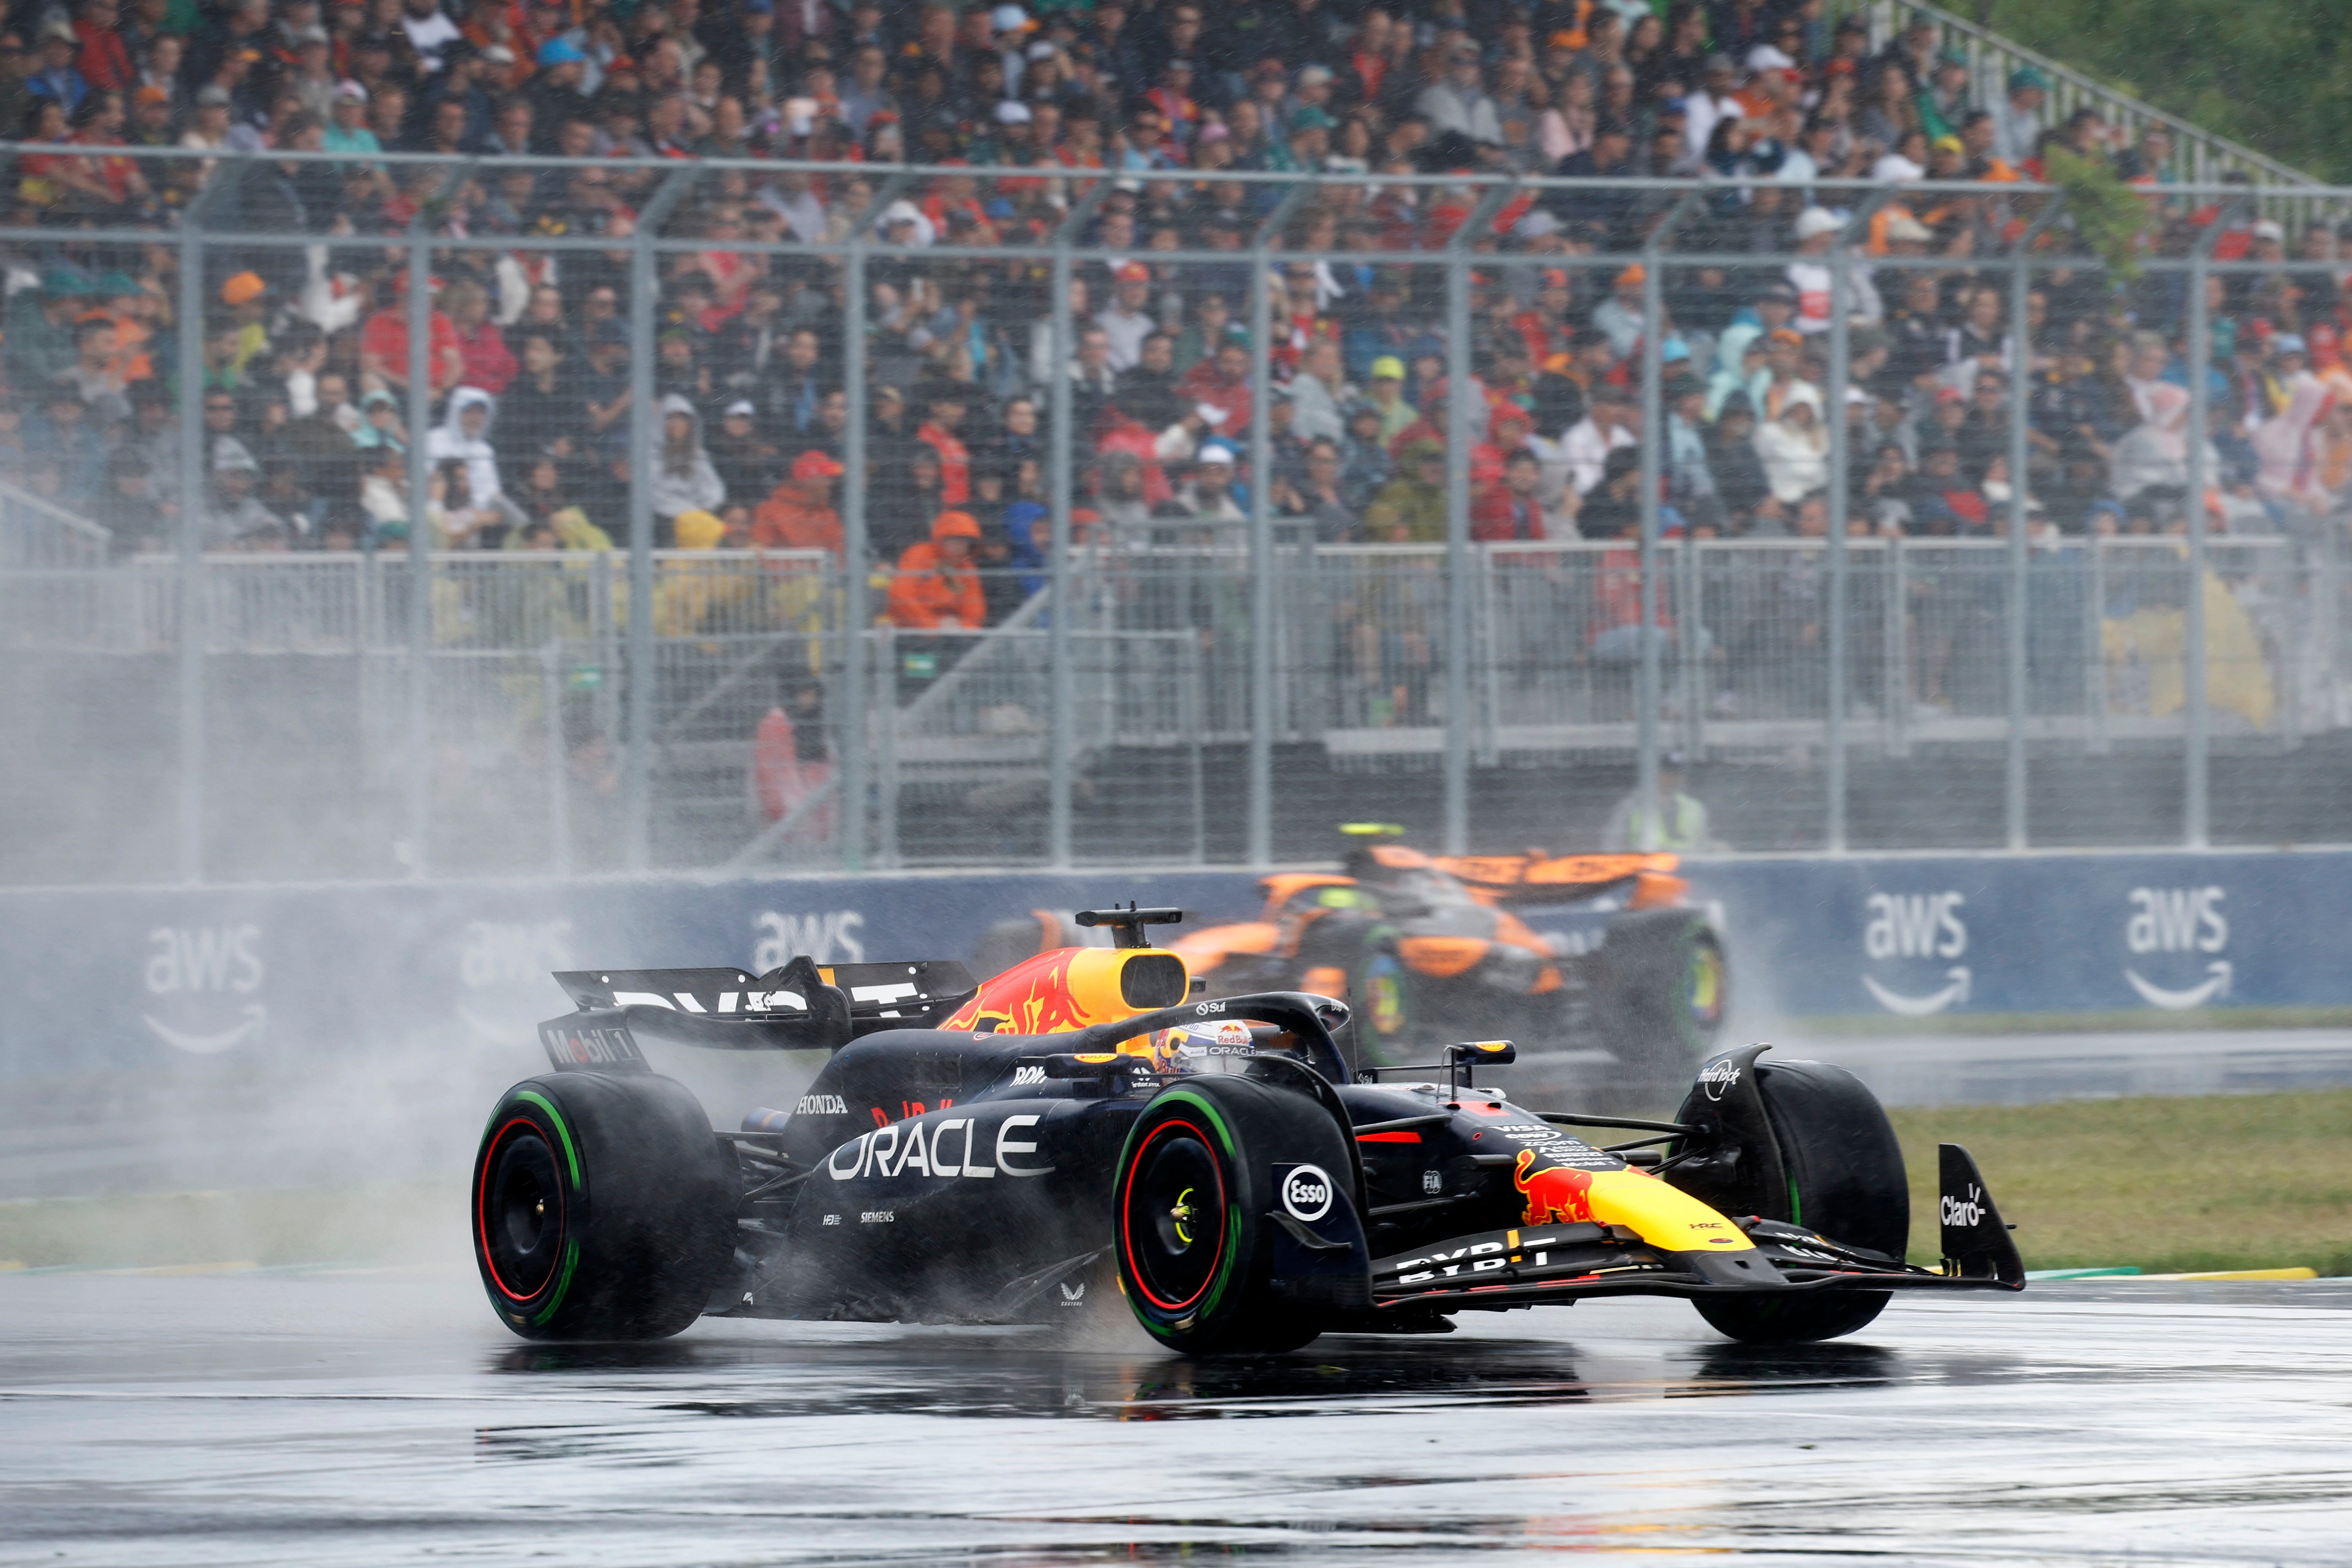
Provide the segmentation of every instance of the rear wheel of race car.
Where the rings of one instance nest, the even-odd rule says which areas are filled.
[[[651,1074],[564,1073],[527,1080],[506,1092],[486,1127],[474,1173],[471,1218],[477,1262],[494,1309],[511,1330],[525,1338],[554,1341],[657,1339],[676,1333],[696,1320],[732,1258],[739,1180],[731,1153],[716,1140],[702,1108],[683,1084]]]
[[[1602,975],[1601,1018],[1610,1050],[1618,1058],[1624,1090],[1636,1098],[1662,1099],[1684,1085],[1713,1046],[1727,1005],[1727,972],[1720,942],[1701,911],[1668,909],[1633,912],[1609,923],[1601,952]]]
[[[1861,1081],[1841,1068],[1808,1061],[1759,1061],[1755,1076],[1786,1171],[1786,1193],[1761,1209],[1765,1216],[1803,1226],[1841,1243],[1874,1250],[1898,1261],[1905,1257],[1909,1229],[1909,1194],[1901,1148],[1884,1109]],[[1855,1331],[1874,1321],[1890,1299],[1888,1291],[1836,1290],[1776,1298],[1714,1297],[1695,1299],[1699,1312],[1713,1327],[1735,1339],[1758,1343],[1790,1343],[1830,1339]],[[1701,1097],[1696,1089],[1676,1120],[1687,1121],[1703,1114]]]
[[[1196,1077],[1160,1092],[1138,1117],[1120,1156],[1114,1195],[1115,1239],[1122,1290],[1139,1324],[1160,1342],[1188,1353],[1287,1351],[1306,1344],[1323,1331],[1320,1315],[1278,1297],[1273,1281],[1275,1163],[1318,1166],[1338,1183],[1350,1182],[1350,1152],[1334,1119],[1315,1100],[1298,1091],[1234,1074]]]

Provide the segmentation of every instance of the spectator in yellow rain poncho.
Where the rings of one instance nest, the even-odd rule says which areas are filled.
[[[728,524],[708,510],[689,510],[677,514],[673,524],[677,552],[661,563],[661,576],[655,588],[654,620],[656,636],[672,637],[721,630],[730,610],[750,597],[752,584],[743,573],[717,570],[720,563],[693,559],[693,555],[716,551],[730,542]]]
[[[2256,731],[2268,729],[2277,704],[2274,685],[2256,628],[2233,592],[2217,573],[2207,570],[2202,582],[2209,704],[2239,714]],[[2187,615],[2181,606],[2143,605],[2122,616],[2102,619],[2103,653],[2110,667],[2137,668],[2144,684],[2147,714],[2158,718],[2179,712],[2184,708],[2187,681]]]

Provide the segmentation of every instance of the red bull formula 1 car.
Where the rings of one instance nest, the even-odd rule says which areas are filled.
[[[1181,912],[1129,909],[1078,916],[1115,930],[1119,946],[1058,948],[977,985],[952,962],[817,966],[805,956],[761,977],[735,969],[562,973],[577,1010],[541,1026],[551,1069],[509,1089],[488,1118],[469,1194],[477,1262],[493,1309],[518,1335],[542,1340],[638,1339],[674,1334],[699,1316],[1013,1323],[1082,1317],[1117,1295],[1150,1336],[1178,1352],[1283,1351],[1328,1332],[1444,1332],[1454,1315],[1633,1293],[1685,1297],[1716,1329],[1742,1341],[1790,1342],[1843,1335],[1869,1323],[1897,1291],[2022,1289],[2020,1257],[1967,1152],[1944,1145],[1938,1267],[1908,1264],[1909,1207],[1902,1155],[1885,1115],[1864,1087],[1841,1069],[1737,1048],[1706,1062],[1671,1121],[1526,1110],[1490,1083],[1515,1055],[1509,1042],[1451,1042],[1424,1063],[1365,1069],[1341,1050],[1344,1004],[1301,991],[1195,1000],[1182,957],[1146,944],[1145,928]],[[646,1064],[638,1037],[727,1049],[829,1049],[831,1058],[790,1109],[756,1109],[717,1131],[693,1094]],[[1638,1134],[1611,1144],[1579,1135],[1601,1127]]]

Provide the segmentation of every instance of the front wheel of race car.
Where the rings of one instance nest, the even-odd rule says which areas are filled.
[[[1358,1046],[1366,1066],[1376,1067],[1402,1064],[1414,1037],[1411,975],[1392,942],[1374,942],[1363,947],[1348,977],[1348,994]]]
[[[1350,1152],[1331,1114],[1308,1095],[1236,1075],[1193,1078],[1158,1095],[1138,1118],[1120,1154],[1114,1196],[1115,1240],[1122,1291],[1140,1325],[1160,1343],[1189,1353],[1287,1351],[1304,1345],[1322,1331],[1321,1315],[1279,1295],[1273,1277],[1276,1163],[1327,1173],[1326,1181],[1350,1184]]]
[[[1786,1175],[1786,1194],[1759,1194],[1759,1213],[1805,1226],[1834,1240],[1900,1260],[1907,1248],[1910,1201],[1903,1154],[1890,1121],[1874,1095],[1853,1074],[1833,1065],[1783,1059],[1756,1064],[1756,1080]],[[1856,1331],[1874,1320],[1891,1298],[1887,1291],[1841,1290],[1778,1297],[1712,1296],[1693,1300],[1706,1322],[1734,1339],[1754,1343],[1794,1343],[1831,1339]],[[1706,1113],[1701,1090],[1695,1089],[1675,1118],[1687,1122]]]
[[[515,1333],[534,1341],[650,1340],[675,1334],[698,1318],[732,1257],[739,1180],[731,1154],[714,1136],[703,1109],[683,1084],[654,1075],[564,1072],[524,1081],[503,1096],[484,1131],[470,1192],[475,1257],[493,1309]]]
[[[1619,1062],[1625,1089],[1642,1101],[1664,1098],[1685,1082],[1713,1046],[1728,1005],[1728,974],[1720,942],[1700,910],[1665,908],[1622,916],[1608,925],[1600,955],[1602,970],[1601,1020],[1610,1050]]]

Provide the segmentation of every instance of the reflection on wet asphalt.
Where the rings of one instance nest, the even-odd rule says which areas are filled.
[[[653,1347],[534,1347],[501,1336],[467,1276],[438,1272],[0,1276],[0,1563],[262,1564],[457,1563],[1046,1564],[1234,1556],[1320,1563],[1489,1561],[1517,1552],[1730,1554],[1750,1563],[2344,1563],[2352,1475],[2352,1285],[2041,1287],[2023,1299],[1899,1302],[1854,1342],[1769,1352],[1726,1343],[1679,1303],[1621,1301],[1495,1317],[1446,1338],[1328,1338],[1292,1356],[1193,1363],[1158,1353],[1126,1324],[1067,1337],[1040,1331],[710,1322]]]

